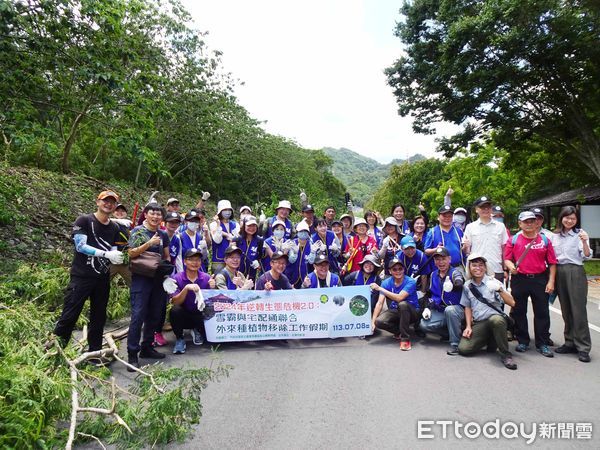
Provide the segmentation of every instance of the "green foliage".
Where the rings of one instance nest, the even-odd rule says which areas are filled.
[[[598,260],[589,260],[584,262],[584,266],[586,274],[586,275],[591,276],[600,276],[600,261]]]
[[[518,155],[527,141],[533,139],[542,144],[549,155],[568,154],[571,162],[585,168],[598,180],[600,176],[600,90],[596,79],[600,70],[600,47],[599,42],[600,16],[596,2],[547,0],[452,1],[432,0],[405,1],[401,10],[403,17],[397,26],[396,34],[406,46],[406,54],[387,70],[388,82],[394,89],[401,116],[411,115],[414,119],[413,127],[417,132],[432,133],[435,123],[444,120],[464,127],[461,133],[443,141],[440,147],[448,157],[461,151],[477,138],[487,138],[490,132],[495,131],[495,140],[501,148]]]
[[[406,209],[406,217],[410,218],[418,213],[417,205],[423,201],[425,192],[431,188],[437,188],[447,177],[444,172],[446,162],[432,158],[419,161],[413,164],[403,164],[392,168],[390,176],[375,194],[369,208],[380,212],[384,218],[390,215],[392,206],[397,203],[403,204]]]

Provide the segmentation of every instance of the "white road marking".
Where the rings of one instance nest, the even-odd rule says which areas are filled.
[[[600,333],[600,327],[595,325],[591,323],[588,323],[589,328],[595,331]],[[558,309],[552,306],[548,307],[551,311],[556,313],[562,316],[560,309]]]

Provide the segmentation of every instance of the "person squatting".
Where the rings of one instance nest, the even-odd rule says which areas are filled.
[[[237,216],[229,199],[218,200],[215,217],[207,218],[205,206],[211,195],[206,191],[193,209],[183,214],[178,199],[169,197],[164,207],[152,197],[136,221],[137,207],[132,220],[115,191],[107,190],[97,195],[96,212],[78,217],[72,231],[75,250],[64,305],[54,331],[63,345],[67,345],[86,300],[90,299],[88,351],[101,350],[111,278],[119,274],[130,288],[131,316],[127,341],[128,363],[140,368],[139,358],[154,360],[166,358],[158,349],[169,344],[163,333],[167,319],[175,337],[172,353],[178,355],[186,352],[185,330],[190,330],[192,344],[200,346],[205,342],[202,289],[237,290],[275,290],[324,288],[362,285],[371,287],[372,333],[384,330],[399,341],[400,351],[412,350],[411,336],[422,338],[435,335],[448,343],[447,354],[468,356],[483,349],[497,353],[503,366],[514,371],[518,367],[509,348],[509,337],[514,337],[518,354],[529,350],[528,301],[532,302],[535,348],[544,357],[574,353],[581,362],[590,362],[591,340],[586,316],[587,288],[583,261],[592,257],[588,234],[577,226],[577,210],[570,206],[561,209],[554,232],[544,229],[544,212],[538,207],[518,214],[518,231],[513,235],[503,223],[503,208],[484,195],[474,201],[472,208],[477,218],[471,222],[467,208],[452,208],[450,189],[438,210],[437,224],[431,227],[423,204],[414,218],[407,218],[404,205],[394,204],[386,218],[371,210],[357,218],[350,210],[338,218],[336,208],[328,205],[319,217],[302,192],[301,220],[295,224],[290,219],[293,209],[288,199],[279,202],[272,217],[267,218],[262,211],[258,219],[248,205],[240,206]],[[558,292],[564,323],[564,344],[551,350],[549,300]],[[93,358],[90,363],[102,366],[108,362],[102,358]]]

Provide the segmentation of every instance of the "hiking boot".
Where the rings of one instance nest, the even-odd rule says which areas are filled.
[[[529,350],[529,346],[525,344],[519,343],[516,347],[515,351],[523,353]]]
[[[165,354],[159,352],[154,349],[155,348],[149,347],[151,348],[144,348],[140,351],[140,355],[138,355],[142,358],[151,359],[163,359],[165,358]]]
[[[400,342],[400,350],[405,351],[410,351],[412,347],[411,348],[411,343],[409,340],[405,340]]]
[[[447,355],[454,356],[458,355],[459,354],[458,350],[458,346],[456,345],[450,345],[450,346],[447,352]]]
[[[501,360],[504,366],[508,369],[512,370],[516,370],[517,369],[517,365],[513,360],[512,356],[509,355],[509,356],[502,357]]]
[[[130,353],[128,356],[128,363],[136,368],[140,368],[139,364],[138,355],[135,353]],[[127,371],[130,372],[135,372],[135,369],[131,368],[132,367],[127,366]]]
[[[587,363],[589,363],[591,360],[589,353],[584,351],[580,351],[578,354],[578,357],[579,361]]]
[[[553,353],[547,345],[542,345],[537,349],[543,356],[548,357],[553,357],[554,355]]]
[[[563,345],[555,349],[554,352],[558,354],[577,354],[578,352],[576,348],[572,346],[569,346],[565,344],[563,344]]]
[[[167,345],[167,342],[162,333],[163,332],[157,332],[155,333],[154,334],[154,339],[153,346],[158,347]]]
[[[174,354],[184,354],[186,350],[186,344],[185,340],[182,338],[176,340],[173,351]]]
[[[87,362],[90,365],[96,367],[106,367],[110,365],[113,361],[113,359],[105,356],[99,356],[101,357],[96,357],[88,359]]]
[[[204,342],[202,334],[200,330],[196,329],[192,329],[191,331],[193,344],[197,346],[201,346]]]

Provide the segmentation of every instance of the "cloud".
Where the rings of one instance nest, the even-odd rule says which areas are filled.
[[[245,83],[235,89],[238,99],[254,118],[266,121],[265,130],[296,140],[301,145],[308,148],[345,147],[383,162],[417,153],[434,156],[434,136],[415,135],[412,131],[410,118],[399,118],[391,88],[387,86],[383,70],[402,54],[401,42],[393,34],[394,25],[399,18],[397,1],[330,0],[294,2],[268,0],[244,1],[240,0],[206,1],[185,0],[184,4],[193,17],[195,24],[200,30],[210,32],[206,41],[211,48],[223,51],[224,68]]]

